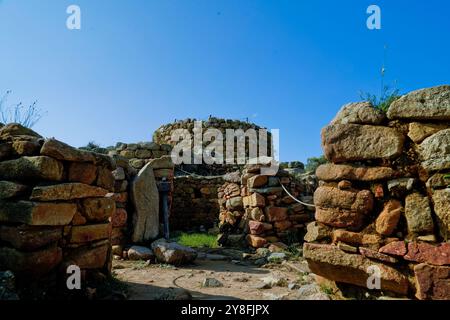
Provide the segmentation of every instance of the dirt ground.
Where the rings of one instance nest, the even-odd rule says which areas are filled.
[[[193,300],[243,299],[273,300],[278,299],[295,299],[299,285],[304,284],[312,280],[308,278],[308,273],[300,270],[307,270],[306,262],[293,262],[299,270],[294,270],[284,264],[270,265],[258,267],[248,263],[233,261],[213,261],[205,259],[197,259],[194,265],[178,267],[163,265],[148,265],[143,262],[127,261],[114,261],[112,274],[126,286],[127,299],[136,300],[195,299]],[[284,279],[282,284],[262,289],[263,278],[269,276]],[[207,278],[214,278],[222,283],[224,287],[203,287],[202,283]],[[288,284],[296,284],[295,288],[288,288]]]

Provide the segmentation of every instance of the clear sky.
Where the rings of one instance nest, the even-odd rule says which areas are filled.
[[[81,146],[92,140],[104,146],[111,145],[118,141],[129,142],[151,140],[152,132],[162,124],[178,119],[190,118],[205,119],[210,115],[238,119],[247,118],[263,126],[280,129],[281,160],[305,160],[309,157],[321,155],[320,129],[328,123],[343,104],[359,100],[359,90],[378,93],[380,89],[380,69],[383,62],[384,44],[388,45],[386,82],[397,81],[399,89],[405,92],[424,87],[450,83],[450,2],[446,0],[407,1],[355,0],[338,1],[308,0],[76,0],[0,0],[0,91],[13,90],[9,101],[29,103],[36,99],[47,115],[33,128],[46,137],[54,137],[76,146]],[[382,12],[382,30],[368,30],[366,26],[366,8],[372,4],[380,5]],[[73,3],[82,9],[82,30],[66,29],[66,8]]]

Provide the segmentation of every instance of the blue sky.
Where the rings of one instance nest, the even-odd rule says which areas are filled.
[[[380,89],[380,68],[383,62],[383,45],[388,44],[386,82],[396,81],[403,92],[450,82],[450,2],[445,0],[409,1],[349,0],[345,1],[259,0],[135,0],[125,1],[103,0],[0,0],[0,91],[13,90],[10,101],[29,103],[36,99],[48,114],[33,128],[45,136],[58,138],[75,146],[81,146],[92,140],[104,146],[120,141],[127,142],[150,140],[153,131],[162,124],[184,118],[206,119],[210,115],[238,119],[247,118],[263,126],[280,129],[281,160],[301,160],[322,154],[320,143],[320,129],[328,123],[343,104],[359,100],[359,91],[378,93]],[[66,8],[71,4],[80,5],[82,12],[82,29],[74,32],[66,28]],[[380,5],[382,12],[382,30],[366,29],[366,8],[372,4]]]

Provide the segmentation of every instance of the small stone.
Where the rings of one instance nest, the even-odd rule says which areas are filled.
[[[360,254],[368,258],[378,260],[389,263],[396,263],[398,262],[397,259],[370,249],[362,247],[360,247],[359,250]]]
[[[338,188],[341,190],[347,190],[352,188],[352,183],[350,181],[346,180],[343,180],[338,183]]]
[[[413,234],[432,233],[434,229],[434,224],[430,205],[428,197],[422,195],[418,193],[414,193],[406,197],[405,204],[405,215],[407,222],[408,232]]]
[[[337,246],[339,249],[345,252],[352,253],[358,253],[358,248],[344,243],[343,242],[339,242]]]
[[[214,288],[223,287],[223,284],[218,280],[214,278],[206,278],[202,283],[202,287],[209,288]]]
[[[267,257],[267,261],[271,263],[279,263],[286,259],[287,257],[286,253],[278,252],[273,252],[275,253],[272,253]]]
[[[387,236],[391,235],[396,229],[401,216],[401,213],[403,208],[401,204],[398,200],[389,200],[384,206],[383,210],[376,220],[375,224],[377,232],[382,235]]]
[[[380,254],[381,253],[388,254],[393,256],[402,257],[406,255],[407,253],[407,247],[405,242],[403,241],[395,241],[386,245],[379,249]]]

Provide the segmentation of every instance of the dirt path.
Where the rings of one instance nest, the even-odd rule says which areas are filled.
[[[152,265],[146,266],[143,262],[123,261],[115,261],[113,268],[116,278],[127,285],[127,298],[131,300],[149,300],[172,299],[178,295],[178,299],[186,298],[184,289],[188,291],[194,300],[241,299],[295,299],[297,290],[290,290],[286,285],[296,283],[301,280],[302,275],[281,265],[262,268],[251,265],[242,265],[227,261],[196,260],[195,265],[177,268],[166,266]],[[258,289],[264,281],[260,279],[268,276],[285,279],[280,287],[276,285],[266,289]],[[207,278],[213,278],[221,282],[224,286],[216,288],[203,287],[202,283]]]

